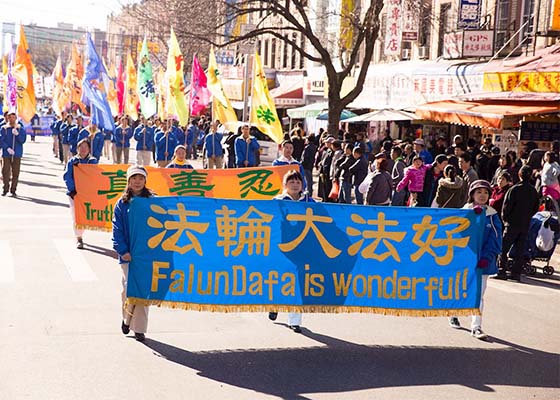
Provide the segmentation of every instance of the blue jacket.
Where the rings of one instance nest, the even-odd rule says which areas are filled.
[[[105,129],[103,129],[104,136],[104,140],[112,140],[113,132],[109,130]]]
[[[272,166],[277,166],[292,165],[297,164],[299,168],[299,171],[302,176],[303,180],[303,189],[306,190],[307,186],[305,175],[305,172],[301,163],[294,159],[290,160],[288,160],[283,156],[279,157],[281,158],[276,159],[272,162]]]
[[[482,269],[482,275],[493,275],[498,273],[497,260],[497,256],[502,252],[502,225],[501,220],[496,210],[490,206],[485,206],[486,212],[486,220],[483,238],[483,243],[480,258],[488,260],[488,267]],[[467,209],[472,209],[474,204],[468,203],[462,208]]]
[[[97,164],[98,160],[89,154],[87,157],[83,159],[78,156],[72,157],[67,163],[65,171],[63,175],[64,180],[67,188],[66,194],[68,195],[72,192],[76,190],[75,182],[74,177],[74,166],[78,164]]]
[[[131,127],[121,128],[123,127],[119,126],[115,129],[114,136],[116,147],[120,147],[129,148],[130,146],[130,140],[133,136],[133,132]]]
[[[20,158],[23,156],[23,144],[26,140],[26,134],[24,128],[14,128],[4,125],[0,130],[0,146],[2,150],[2,157],[12,157],[7,150],[10,148],[15,152],[13,157]],[[14,129],[18,130],[19,134],[15,136],[12,133]]]
[[[124,203],[121,197],[116,204],[113,213],[112,227],[113,225],[112,236],[113,248],[117,253],[119,257],[119,264],[127,263],[128,262],[121,259],[123,255],[130,252],[130,241],[129,226],[128,219],[129,221],[128,212],[130,203]],[[130,202],[134,201],[134,196],[130,201]]]
[[[79,142],[84,139],[89,137],[90,132],[89,131],[86,127],[84,127],[78,132],[77,142]]]
[[[104,134],[100,131],[98,130],[94,136],[92,141],[91,144],[91,152],[94,158],[98,159],[99,160],[102,154],[104,145]]]
[[[134,131],[134,138],[137,142],[136,149],[138,151],[151,151],[154,144],[154,126],[150,127],[143,125],[138,125]]]
[[[199,133],[199,129],[198,127],[191,124],[188,128],[187,130],[186,137],[186,145],[188,146],[192,146]]]
[[[60,131],[60,127],[63,122],[63,121],[59,119],[57,120],[56,120],[50,125],[53,137],[54,136],[59,135]]]
[[[69,140],[70,148],[71,153],[76,154],[77,152],[77,145],[78,141],[79,133],[81,130],[83,128],[77,125],[73,125],[69,130],[68,136]]]
[[[176,141],[177,141],[177,145],[181,144],[186,146],[187,145],[184,131],[180,127],[174,126],[172,126],[171,131],[175,137]]]
[[[175,148],[178,145],[177,140],[175,135],[171,132],[167,135],[161,130],[156,133],[155,137],[156,153],[156,160],[160,161],[167,160],[169,161],[172,160]],[[165,152],[168,152],[167,156],[166,157]]]
[[[69,139],[69,131],[71,127],[72,126],[65,122],[62,122],[59,129],[61,135],[62,143],[63,144],[70,144]]]
[[[248,163],[247,167],[252,167],[256,166],[256,156],[255,152],[259,150],[260,146],[258,143],[256,138],[250,135],[250,143],[247,143],[242,135],[236,138],[234,143],[235,151],[236,167],[245,167],[244,161],[247,159]]]
[[[204,144],[206,152],[206,156],[209,158],[213,156],[223,156],[223,150],[221,142],[224,136],[220,133],[216,132],[214,133],[209,133],[205,138]]]

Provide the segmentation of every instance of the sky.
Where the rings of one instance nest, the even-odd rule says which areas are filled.
[[[35,23],[41,26],[55,27],[58,22],[70,23],[77,27],[106,29],[106,24],[107,16],[112,12],[117,14],[121,8],[123,4],[128,4],[132,0],[0,0],[0,22],[13,22],[26,24]]]

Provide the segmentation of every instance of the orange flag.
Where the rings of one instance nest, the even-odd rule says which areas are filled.
[[[84,73],[83,64],[76,45],[73,42],[72,49],[71,59],[67,69],[65,80],[65,85],[71,94],[70,95],[70,101],[78,105],[84,114],[86,112],[86,108],[82,101],[82,81]]]
[[[33,78],[33,68],[30,54],[24,31],[23,26],[20,26],[20,39],[17,47],[13,70],[17,85],[17,108],[19,117],[23,119],[27,123],[31,121],[36,112],[36,102]]]
[[[53,95],[52,93],[53,101],[53,108],[57,115],[61,115],[61,112],[64,111],[69,100],[69,92],[65,90],[64,81],[64,76],[60,56],[58,56],[56,64],[52,74],[53,78]]]

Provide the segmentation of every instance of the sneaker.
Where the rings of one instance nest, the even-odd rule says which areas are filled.
[[[143,333],[135,333],[135,339],[140,342],[144,342],[145,340],[145,334]]]
[[[2,196],[6,196],[8,192],[9,191],[3,191]]]
[[[278,313],[276,312],[269,312],[268,317],[270,320],[275,321],[277,319]]]
[[[83,239],[82,238],[78,238],[77,240],[76,247],[78,249],[83,249],[84,247]]]
[[[128,324],[127,326],[124,321],[121,324],[121,329],[122,333],[126,335],[127,334],[130,332],[130,328]]]
[[[457,317],[452,317],[449,319],[449,323],[452,328],[457,329],[461,328],[460,322],[459,321]]]
[[[11,192],[11,196],[15,198],[17,198],[17,196],[16,192]]]
[[[302,331],[300,326],[298,325],[290,325],[289,328],[295,333],[301,333]]]
[[[494,276],[492,276],[492,279],[503,280],[507,280],[508,278],[506,274],[507,273],[499,272],[498,273],[498,274]]]
[[[484,340],[486,339],[488,335],[484,333],[481,329],[482,328],[476,328],[471,331],[471,335],[476,338],[480,340]]]

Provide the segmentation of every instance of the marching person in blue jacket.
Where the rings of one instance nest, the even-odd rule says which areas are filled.
[[[83,235],[84,230],[76,227],[75,213],[74,198],[77,194],[74,174],[74,167],[79,164],[97,164],[98,160],[91,155],[91,149],[89,139],[83,139],[77,143],[77,155],[73,157],[68,161],[63,177],[67,190],[66,194],[69,196],[69,200],[70,210],[72,217],[74,232],[76,239],[76,246],[79,250],[84,248]]]
[[[133,133],[132,129],[129,125],[129,121],[127,116],[122,116],[120,120],[120,125],[116,127],[114,134],[115,143],[116,149],[116,164],[122,164],[120,163],[128,164],[129,160],[130,143],[130,139],[133,137]]]
[[[56,119],[51,125],[51,129],[53,138],[53,150],[55,157],[58,157],[62,164],[63,161],[63,154],[62,139],[60,133],[61,124],[62,125],[66,119],[67,112],[62,110],[60,118]]]
[[[305,176],[305,172],[301,163],[292,157],[293,152],[294,148],[293,142],[289,140],[284,140],[281,145],[282,151],[282,155],[276,159],[272,162],[272,166],[294,165],[298,165],[300,174],[304,177]],[[305,178],[303,178],[303,190],[307,190],[307,184]]]
[[[77,144],[79,141],[79,134],[83,128],[83,118],[80,114],[76,118],[76,124],[72,125],[70,129],[68,134],[70,146],[70,152],[74,157],[77,153]]]
[[[112,235],[113,248],[117,252],[122,270],[122,291],[121,295],[122,303],[122,316],[121,331],[126,335],[132,330],[135,334],[136,341],[144,341],[148,322],[148,307],[144,306],[126,304],[127,297],[126,294],[127,288],[129,263],[131,260],[130,237],[128,219],[129,204],[137,197],[152,197],[153,193],[146,187],[147,173],[144,167],[135,165],[129,167],[127,171],[127,185],[122,196],[115,205],[112,224],[113,228]]]
[[[223,168],[223,154],[224,154],[221,142],[223,138],[223,134],[218,132],[218,125],[219,121],[214,121],[211,125],[209,134],[205,136],[203,150],[204,154],[207,159],[207,165],[208,169],[219,169]]]
[[[241,128],[242,135],[236,138],[234,143],[236,164],[237,168],[249,167],[253,167],[257,166],[256,151],[260,150],[260,146],[255,137],[250,135],[250,129],[248,124],[246,124]]]
[[[486,220],[480,259],[477,264],[477,268],[481,270],[482,275],[480,301],[480,315],[476,315],[472,316],[471,329],[471,335],[480,340],[484,340],[488,337],[482,330],[482,324],[483,298],[487,285],[488,276],[498,274],[497,262],[497,258],[502,249],[502,224],[499,216],[495,209],[488,205],[492,189],[490,183],[484,180],[476,180],[470,185],[469,192],[469,202],[462,208],[467,209],[473,209],[478,214],[485,210],[486,214]],[[449,320],[450,326],[456,329],[460,328],[460,323],[457,317],[451,317]]]
[[[169,163],[174,153],[175,148],[178,144],[176,136],[173,130],[173,120],[169,119],[167,122],[167,126],[162,128],[155,133],[156,160],[158,167],[165,168]]]
[[[316,202],[305,192],[303,192],[303,176],[299,171],[291,170],[284,175],[283,180],[283,186],[284,188],[283,193],[273,198],[276,200],[285,200],[309,202]],[[301,333],[302,314],[297,312],[288,313],[288,327],[296,333]],[[276,312],[269,312],[269,319],[273,321],[277,319],[278,313]]]
[[[152,154],[152,149],[154,145],[154,128],[152,119],[150,118],[146,120],[144,117],[141,117],[140,124],[135,128],[134,133],[134,138],[137,143],[136,147],[137,159],[137,164],[141,166],[146,166],[150,165]]]
[[[70,157],[70,148],[69,133],[70,129],[73,125],[73,116],[70,114],[68,114],[65,119],[65,120],[60,126],[60,134],[63,151],[63,162],[66,163]]]
[[[23,145],[26,140],[26,134],[24,129],[21,124],[17,122],[17,118],[15,112],[10,112],[7,117],[7,123],[0,128],[0,145],[2,152],[2,169],[3,189],[2,196],[6,196],[9,190],[13,197],[17,197],[16,192],[20,171],[21,161],[23,154]]]

